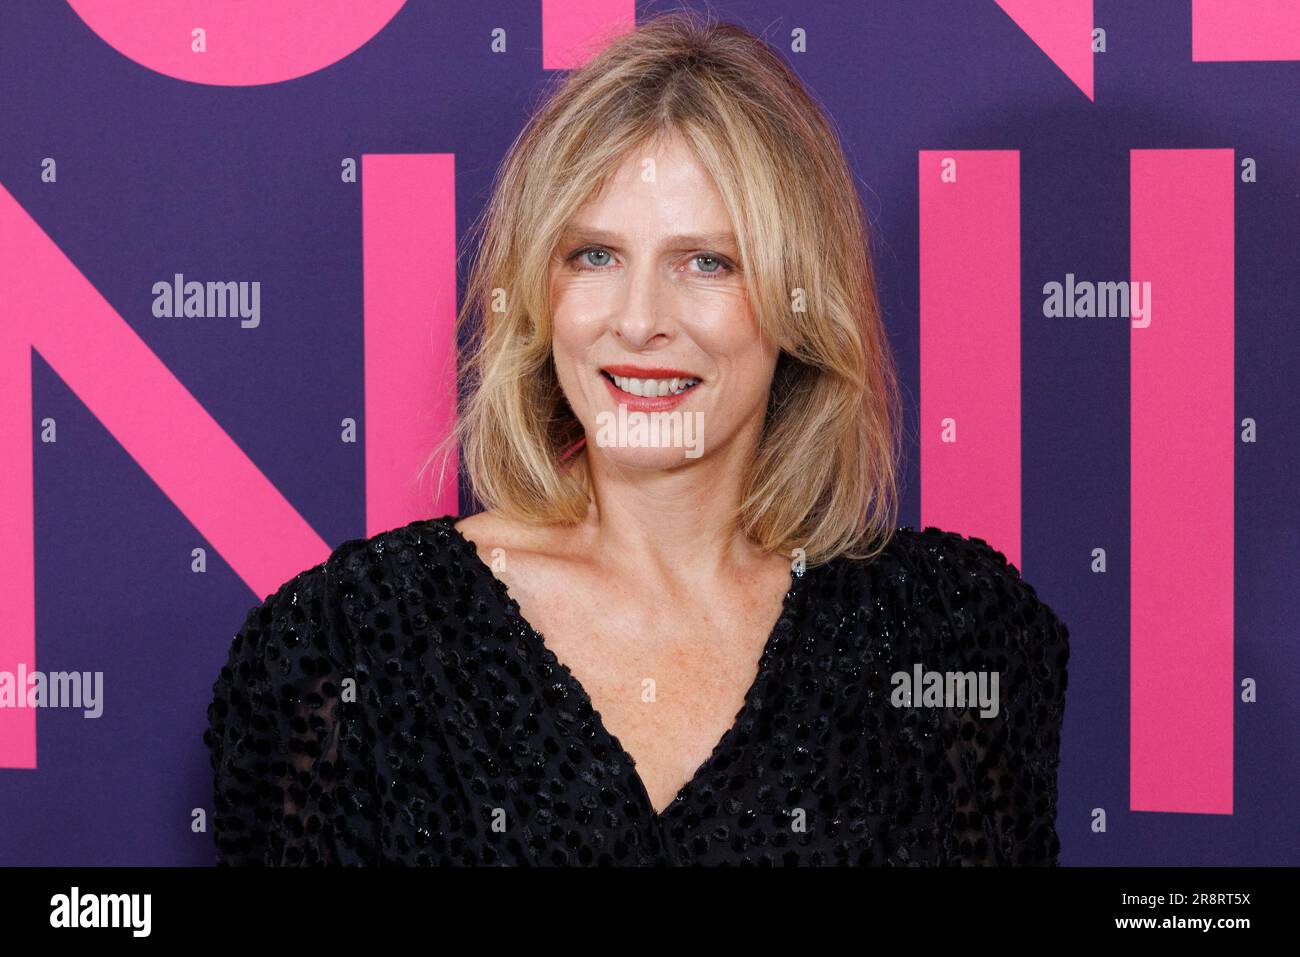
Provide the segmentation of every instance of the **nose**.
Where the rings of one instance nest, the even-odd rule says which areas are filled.
[[[661,335],[670,335],[675,324],[672,317],[673,299],[670,287],[671,280],[647,258],[642,258],[637,264],[629,268],[622,301],[615,308],[611,317],[611,330],[631,348],[642,348]]]

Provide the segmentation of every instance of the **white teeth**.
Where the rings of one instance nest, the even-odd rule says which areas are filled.
[[[610,375],[616,385],[622,390],[631,394],[644,397],[655,397],[679,394],[694,385],[698,384],[701,380],[694,378],[642,379]]]

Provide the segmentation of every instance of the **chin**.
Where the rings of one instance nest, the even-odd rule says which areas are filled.
[[[645,412],[627,409],[625,405],[598,409],[589,421],[583,418],[587,447],[604,456],[609,463],[629,468],[646,469],[672,468],[700,460],[712,436],[706,434],[704,411],[687,407],[661,412]]]
[[[607,463],[620,468],[650,471],[667,470],[698,462],[702,457],[701,450],[693,448],[646,448],[624,447],[602,448],[594,447],[588,442],[588,451],[602,456]]]

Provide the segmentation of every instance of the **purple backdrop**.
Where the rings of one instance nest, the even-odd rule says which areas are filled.
[[[1023,564],[1026,576],[1072,630],[1058,825],[1065,864],[1298,864],[1297,647],[1290,603],[1300,567],[1300,497],[1296,496],[1295,304],[1299,290],[1300,62],[1192,63],[1188,3],[1098,1],[1092,20],[1107,31],[1108,51],[1095,57],[1096,99],[1090,102],[994,2],[715,0],[711,9],[780,41],[802,26],[809,52],[788,58],[837,121],[873,222],[882,301],[906,387],[910,444],[902,522],[919,524],[917,151],[934,148],[1021,151],[1023,439]],[[330,545],[364,534],[364,446],[338,442],[337,420],[363,414],[361,188],[339,182],[339,159],[369,153],[455,153],[459,227],[477,217],[496,167],[551,74],[541,68],[541,3],[410,2],[358,52],[301,78],[255,87],[222,87],[178,81],[135,64],[99,39],[64,2],[6,3],[0,13],[0,181]],[[1042,283],[1064,276],[1128,278],[1129,150],[1231,147],[1260,161],[1260,182],[1236,187],[1236,411],[1259,421],[1261,440],[1236,451],[1235,677],[1260,681],[1259,703],[1235,705],[1235,813],[1228,815],[1132,813],[1128,810],[1129,584],[1123,569],[1092,576],[1085,556],[1098,540],[1121,549],[1129,537],[1129,334],[1124,323],[1061,327],[1041,321]],[[191,574],[187,557],[197,532],[36,351],[32,353],[34,430],[45,415],[59,420],[59,443],[35,446],[36,628],[42,667],[105,672],[105,715],[90,722],[71,709],[38,713],[39,769],[0,769],[0,864],[198,864],[212,861],[212,835],[190,831],[191,810],[209,805],[211,778],[201,738],[212,681],[254,596],[210,548],[208,574]],[[254,278],[262,282],[262,326],[242,331],[235,320],[155,319],[151,284],[179,272],[205,279]],[[59,157],[59,188],[40,182],[40,161]],[[493,28],[509,30],[509,53],[490,52]],[[1092,809],[1107,810],[1107,833],[1091,833]]]

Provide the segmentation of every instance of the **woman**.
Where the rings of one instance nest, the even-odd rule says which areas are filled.
[[[460,321],[479,320],[466,371],[471,393],[454,437],[484,513],[429,519],[344,544],[250,612],[215,687],[209,714],[220,864],[1056,864],[1056,779],[1069,633],[1001,554],[976,537],[896,526],[899,414],[895,377],[874,291],[865,227],[850,173],[828,122],[781,59],[745,30],[674,14],[646,22],[566,80],[509,151],[490,206]],[[991,698],[912,698],[908,682],[923,673],[969,674]],[[682,429],[653,446],[632,422],[670,412]]]

